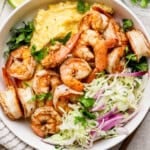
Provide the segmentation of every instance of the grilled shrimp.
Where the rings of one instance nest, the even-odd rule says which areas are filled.
[[[73,51],[73,54],[76,58],[77,57],[81,58],[87,61],[90,61],[94,59],[94,55],[90,48],[91,47],[86,46],[88,45],[82,44],[82,40],[79,40],[77,44],[77,45]]]
[[[83,93],[84,92],[79,92],[74,90],[63,84],[58,86],[57,86],[54,92],[53,101],[54,106],[56,107],[56,105],[58,102],[60,97],[62,97],[72,94],[78,95],[82,95]]]
[[[34,132],[39,136],[44,138],[45,137],[49,135],[57,133],[59,130],[59,126],[61,123],[61,117],[57,111],[51,106],[43,106],[45,107],[41,107],[37,109],[36,109],[31,118],[31,126]]]
[[[84,89],[84,85],[83,84],[80,80],[85,78],[90,74],[91,70],[91,69],[89,65],[85,60],[78,58],[70,58],[68,59],[61,65],[60,70],[61,80],[62,78],[63,83],[72,89],[73,89],[77,91],[82,91]]]
[[[56,73],[52,71],[48,70],[40,70],[38,71],[37,71],[34,77],[32,87],[34,91],[36,94],[47,93],[50,91],[50,86],[54,92],[55,87],[61,83],[60,78],[59,80],[59,75]]]
[[[124,68],[125,63],[124,62],[122,59],[125,53],[125,50],[126,46],[121,46],[123,47],[119,47],[115,48],[109,53],[108,58],[108,64],[107,71],[110,73],[122,72]]]
[[[3,76],[4,78],[8,89],[4,91],[1,91],[0,94],[0,103],[4,112],[9,118],[13,120],[20,119],[23,115],[22,111],[20,107],[19,100],[18,100],[15,87],[13,86],[13,82],[9,76],[7,74],[6,69],[3,68]]]
[[[118,23],[117,25],[117,23],[113,18],[111,19],[110,20],[108,26],[104,32],[103,33],[104,38],[106,41],[107,48],[113,48],[119,46],[126,45],[128,41],[128,40],[124,32],[122,32],[120,27]]]
[[[150,45],[146,38],[144,36],[142,32],[138,30],[132,30],[127,32],[127,36],[129,40],[130,44],[132,48],[132,49],[136,55],[138,60],[143,56],[150,57]]]
[[[29,48],[27,46],[23,46],[19,48],[12,52],[11,53],[7,61],[6,66],[8,74],[13,77],[21,80],[26,80],[31,79],[34,73],[36,65],[36,63],[32,56],[31,55]]]
[[[93,7],[91,9],[99,12],[106,15],[108,18],[112,18],[111,14],[112,16],[114,12],[113,8],[104,4],[100,4],[98,3],[91,6]]]
[[[32,89],[29,87],[25,88],[27,89],[22,88],[18,88],[17,91],[18,96],[22,106],[24,114],[24,117],[27,118],[31,116],[36,108],[36,102],[34,101],[30,101],[34,95]]]
[[[100,13],[97,11],[91,10],[90,12],[86,13],[84,17],[82,19],[79,25],[79,31],[85,31],[89,29],[91,29],[95,30],[99,32],[103,32],[107,26],[108,24],[108,20],[107,16],[104,16],[106,15]]]
[[[50,50],[48,55],[41,61],[41,64],[46,68],[53,68],[57,66],[63,62],[68,56],[68,55],[72,50],[77,42],[80,36],[80,33],[77,34],[71,37],[69,41],[67,42],[65,46],[63,45],[61,45],[59,49],[54,50]]]
[[[88,46],[92,47],[94,52],[95,58],[95,64],[96,68],[100,71],[104,71],[102,70],[106,69],[107,65],[107,48],[104,40],[97,31],[92,30],[88,29],[90,30],[87,30],[82,33],[80,38],[77,44],[77,45],[74,50],[73,53],[74,56],[82,58],[88,61],[91,58],[87,56],[89,53],[85,51],[86,52],[83,52],[83,47],[88,47]],[[80,55],[81,53],[85,53],[83,54],[85,55]],[[94,57],[91,55],[92,56],[91,59]],[[91,51],[90,53],[92,53]]]

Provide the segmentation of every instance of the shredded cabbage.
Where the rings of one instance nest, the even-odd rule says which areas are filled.
[[[98,103],[105,105],[104,113],[108,112],[116,108],[120,111],[124,112],[129,109],[135,110],[136,109],[143,92],[144,88],[142,85],[142,80],[141,78],[133,77],[126,77],[116,76],[106,75],[102,75],[102,76],[94,80],[90,84],[86,84],[85,89],[85,97],[94,97],[100,90],[103,91],[96,101],[95,105],[98,105]]]
[[[71,105],[72,110],[68,113],[64,112],[62,124],[60,126],[60,132],[44,140],[44,141],[55,145],[59,145],[64,148],[69,149],[85,149],[91,147],[94,141],[98,139],[104,138],[108,138],[116,136],[120,131],[120,130],[126,134],[125,129],[123,130],[122,126],[135,115],[134,112],[137,112],[138,108],[139,101],[141,98],[144,89],[143,80],[142,78],[134,77],[132,76],[126,77],[115,75],[102,75],[95,79],[89,84],[85,84],[85,93],[84,97],[88,99],[91,97],[95,99],[95,102],[93,108],[89,109],[96,117],[96,119],[85,119],[81,110],[84,107],[79,103]],[[74,120],[78,117],[78,123]],[[132,110],[132,113],[131,113],[127,110]],[[85,123],[86,120],[86,125]]]
[[[94,120],[90,120],[86,119],[87,123],[87,126],[84,126],[79,123],[75,123],[75,117],[83,117],[83,116],[80,110],[81,109],[81,105],[79,104],[77,105],[71,105],[71,106],[73,110],[68,113],[69,114],[65,113],[63,117],[63,122],[60,126],[60,132],[44,140],[44,141],[49,143],[52,144],[56,145],[69,146],[71,145],[73,150],[73,146],[75,146],[74,149],[77,145],[83,147],[81,148],[85,148],[89,147],[91,138],[90,135],[90,131],[97,126],[98,122]]]

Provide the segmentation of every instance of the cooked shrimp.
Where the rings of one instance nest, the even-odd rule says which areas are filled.
[[[150,45],[146,38],[144,36],[142,32],[138,30],[132,30],[127,32],[127,36],[129,40],[130,44],[132,48],[132,49],[136,55],[138,60],[143,56],[150,57]]]
[[[19,100],[18,100],[15,87],[14,87],[12,82],[8,75],[7,74],[6,69],[3,68],[3,75],[8,89],[4,91],[1,91],[0,94],[0,103],[4,112],[9,118],[13,120],[20,119],[23,115],[23,114],[20,107]]]
[[[27,46],[23,46],[19,48],[12,52],[11,53],[6,64],[7,71],[9,74],[11,76],[18,79],[22,80],[26,80],[31,79],[34,73],[36,65],[36,63],[32,56],[31,55],[29,48]]]
[[[104,40],[97,31],[92,30],[88,29],[90,30],[87,30],[82,33],[80,38],[78,42],[76,47],[73,52],[74,56],[82,58],[88,61],[90,59],[86,59],[86,57],[83,57],[87,55],[85,52],[85,55],[78,55],[81,54],[82,47],[87,47],[89,46],[93,48],[93,50],[95,57],[95,64],[96,68],[100,71],[104,71],[102,70],[106,69],[107,65],[107,48]],[[81,46],[81,50],[80,48]]]
[[[126,46],[121,46],[123,47],[119,47],[115,48],[109,53],[108,58],[108,64],[107,71],[110,73],[122,72],[124,68],[125,62],[124,64],[122,59],[125,53],[125,50]]]
[[[52,71],[46,70],[41,70],[37,71],[34,77],[32,87],[33,89],[36,94],[47,93],[50,91],[50,86],[52,89],[53,90],[54,90],[56,86],[60,84],[61,82],[59,78],[59,75],[56,73]]]
[[[84,85],[83,84],[80,80],[85,78],[90,74],[91,70],[91,69],[89,65],[85,60],[78,58],[70,58],[68,59],[61,65],[60,70],[61,80],[62,78],[63,83],[72,89],[73,89],[77,91],[82,91],[84,89]]]
[[[94,68],[86,80],[87,83],[89,83],[94,79],[96,78],[96,73],[98,73],[100,71],[96,68]]]
[[[33,80],[32,87],[35,93],[38,94],[44,93],[48,93],[50,89],[50,75],[48,71],[46,70],[38,70],[35,74]]]
[[[57,102],[58,102],[60,97],[62,97],[72,94],[78,95],[82,95],[83,93],[84,92],[79,92],[74,90],[63,84],[58,86],[57,86],[54,92],[53,101],[54,106],[56,107]]]
[[[34,95],[32,89],[29,87],[25,88],[26,89],[22,88],[18,88],[17,90],[17,93],[23,109],[24,115],[25,119],[26,118],[30,117],[33,113],[36,107],[36,102],[34,101],[30,101]]]
[[[49,135],[57,133],[59,130],[59,126],[61,123],[61,118],[57,111],[51,106],[43,106],[45,107],[41,107],[35,110],[35,111],[31,118],[31,126],[33,130],[37,135],[41,137],[45,137]]]
[[[102,13],[109,17],[109,18],[113,17],[110,15],[113,15],[114,11],[113,8],[106,5],[104,4],[99,3],[92,5],[92,8],[91,9]]]
[[[9,118],[13,120],[20,119],[23,115],[21,110],[20,107],[17,97],[14,87],[10,86],[11,87],[7,87],[9,88],[5,91],[0,92],[0,103],[5,113]]]
[[[77,45],[73,51],[73,56],[81,58],[87,61],[93,60],[94,58],[94,54],[93,53],[87,45],[81,43],[83,42],[80,40],[79,41],[77,44]]]
[[[60,64],[67,58],[69,53],[71,52],[78,40],[80,36],[80,33],[77,34],[71,37],[69,41],[67,42],[65,46],[63,45],[61,45],[59,49],[54,50],[50,50],[48,55],[41,61],[41,64],[46,68],[53,68]]]
[[[126,45],[128,41],[128,40],[124,32],[122,32],[120,27],[118,23],[112,18],[113,19],[110,19],[108,26],[104,32],[103,35],[106,41],[107,48],[113,48],[117,46],[119,46]]]
[[[107,16],[104,16],[106,15],[100,13],[97,11],[91,10],[90,12],[86,13],[84,17],[82,19],[79,25],[79,31],[85,31],[89,29],[91,29],[95,30],[99,32],[103,32],[107,26],[108,24],[108,20]]]

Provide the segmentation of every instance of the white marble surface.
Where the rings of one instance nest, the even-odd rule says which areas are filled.
[[[138,129],[129,143],[127,147],[123,147],[119,150],[126,150],[124,149],[131,150],[150,150],[150,113],[148,113],[148,114],[141,125]],[[7,0],[0,0],[0,27],[5,20],[10,14],[14,9],[10,7],[6,1]],[[140,18],[147,29],[148,32],[150,32],[150,14],[147,14],[145,15],[142,13],[136,11],[134,12],[138,14],[136,15]],[[113,149],[113,150],[117,150],[119,146],[118,146],[114,148]],[[1,147],[0,147],[0,150],[4,149]]]

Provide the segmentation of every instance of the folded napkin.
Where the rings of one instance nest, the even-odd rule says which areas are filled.
[[[8,150],[33,150],[33,148],[26,144],[13,134],[4,124],[0,119],[0,145],[2,145]],[[0,147],[0,150],[5,150],[5,149]]]

